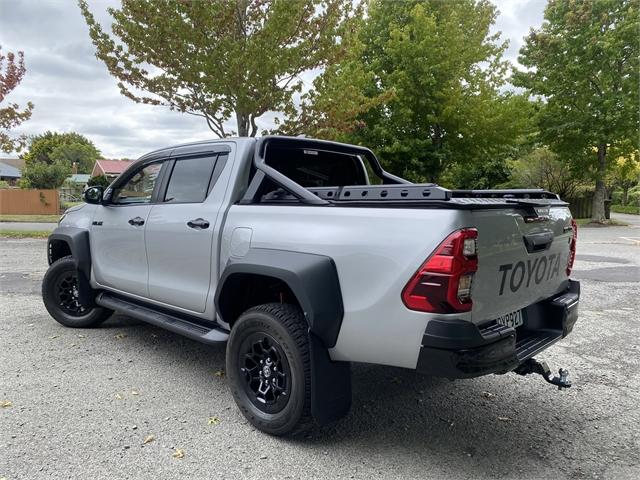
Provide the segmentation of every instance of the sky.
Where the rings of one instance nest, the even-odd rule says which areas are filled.
[[[88,34],[88,29],[74,0],[0,0],[0,43],[3,52],[23,50],[27,72],[22,82],[5,100],[23,105],[32,100],[35,106],[31,119],[21,125],[13,133],[33,135],[49,130],[60,132],[75,131],[86,136],[96,144],[105,158],[136,158],[149,151],[166,146],[215,137],[202,118],[171,111],[167,108],[138,104],[121,95],[115,78],[110,75],[103,63],[95,58],[95,51]],[[511,41],[505,56],[515,64],[523,39],[531,27],[541,26],[546,0],[493,0],[500,12],[494,30],[502,32],[502,38]],[[117,0],[89,1],[90,8],[103,26],[109,24],[108,6],[117,4]],[[270,128],[269,117],[258,121],[260,128]]]

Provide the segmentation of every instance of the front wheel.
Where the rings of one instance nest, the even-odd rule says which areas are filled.
[[[78,275],[74,260],[70,255],[56,260],[48,269],[43,279],[42,286],[42,295],[45,307],[51,316],[64,326],[75,328],[84,328],[96,326],[108,318],[114,312],[98,307],[88,307],[81,304],[79,300],[78,285]]]
[[[309,344],[305,318],[299,308],[293,305],[273,303],[250,308],[233,325],[228,343],[226,357],[227,372],[234,399],[244,415],[256,428],[273,435],[293,434],[313,424],[311,413],[311,384]]]

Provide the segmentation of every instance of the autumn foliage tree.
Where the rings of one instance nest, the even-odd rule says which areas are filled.
[[[8,95],[19,85],[23,78],[26,71],[23,52],[18,52],[17,56],[12,52],[3,53],[0,45],[0,150],[8,153],[15,150],[18,151],[26,145],[26,136],[13,137],[10,133],[11,130],[30,118],[32,113],[33,104],[29,101],[23,110],[17,103],[6,103],[5,101]]]
[[[640,185],[640,151],[637,150],[626,156],[618,157],[613,163],[611,175],[611,182],[613,186],[621,189],[622,193],[621,199],[622,205],[627,205],[629,197],[629,190]]]
[[[123,0],[121,7],[108,9],[113,21],[111,35],[96,21],[85,0],[79,0],[79,6],[89,28],[90,36],[96,48],[96,56],[103,61],[112,75],[117,78],[121,93],[139,103],[167,106],[171,109],[203,117],[212,131],[221,138],[233,134],[227,123],[235,116],[236,131],[239,136],[255,136],[258,132],[257,119],[267,112],[274,111],[289,115],[295,111],[294,94],[302,90],[303,83],[300,77],[304,72],[334,64],[344,52],[340,40],[349,28],[356,11],[352,0],[221,0],[199,1],[157,0]]]

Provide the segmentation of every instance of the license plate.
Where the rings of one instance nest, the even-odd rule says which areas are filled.
[[[498,323],[504,325],[508,327],[516,328],[520,326],[524,323],[522,312],[522,309],[514,312],[509,313],[497,318],[496,321]]]

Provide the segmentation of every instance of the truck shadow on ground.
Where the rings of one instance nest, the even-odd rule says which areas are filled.
[[[575,453],[585,445],[584,425],[587,421],[574,406],[575,391],[558,392],[538,378],[522,378],[513,374],[458,381],[423,376],[411,370],[373,365],[354,364],[352,369],[353,401],[350,413],[342,420],[295,437],[275,439],[306,451],[316,451],[318,455],[346,449],[358,458],[367,458],[373,463],[382,456],[410,457],[416,468],[423,468],[425,473],[435,466],[446,464],[448,469],[460,469],[460,474],[474,470],[482,476],[514,475],[528,463],[556,468],[560,457],[586,456],[589,452]],[[225,346],[208,346],[117,314],[102,326],[106,329],[125,331],[134,349],[152,346],[153,350],[173,363],[183,363],[191,372],[183,381],[198,383],[204,388],[227,388],[226,382],[211,385],[213,371],[224,370]],[[235,412],[237,428],[254,428],[244,422],[239,412]],[[229,403],[233,401],[227,389]],[[580,472],[566,472],[574,475]]]

